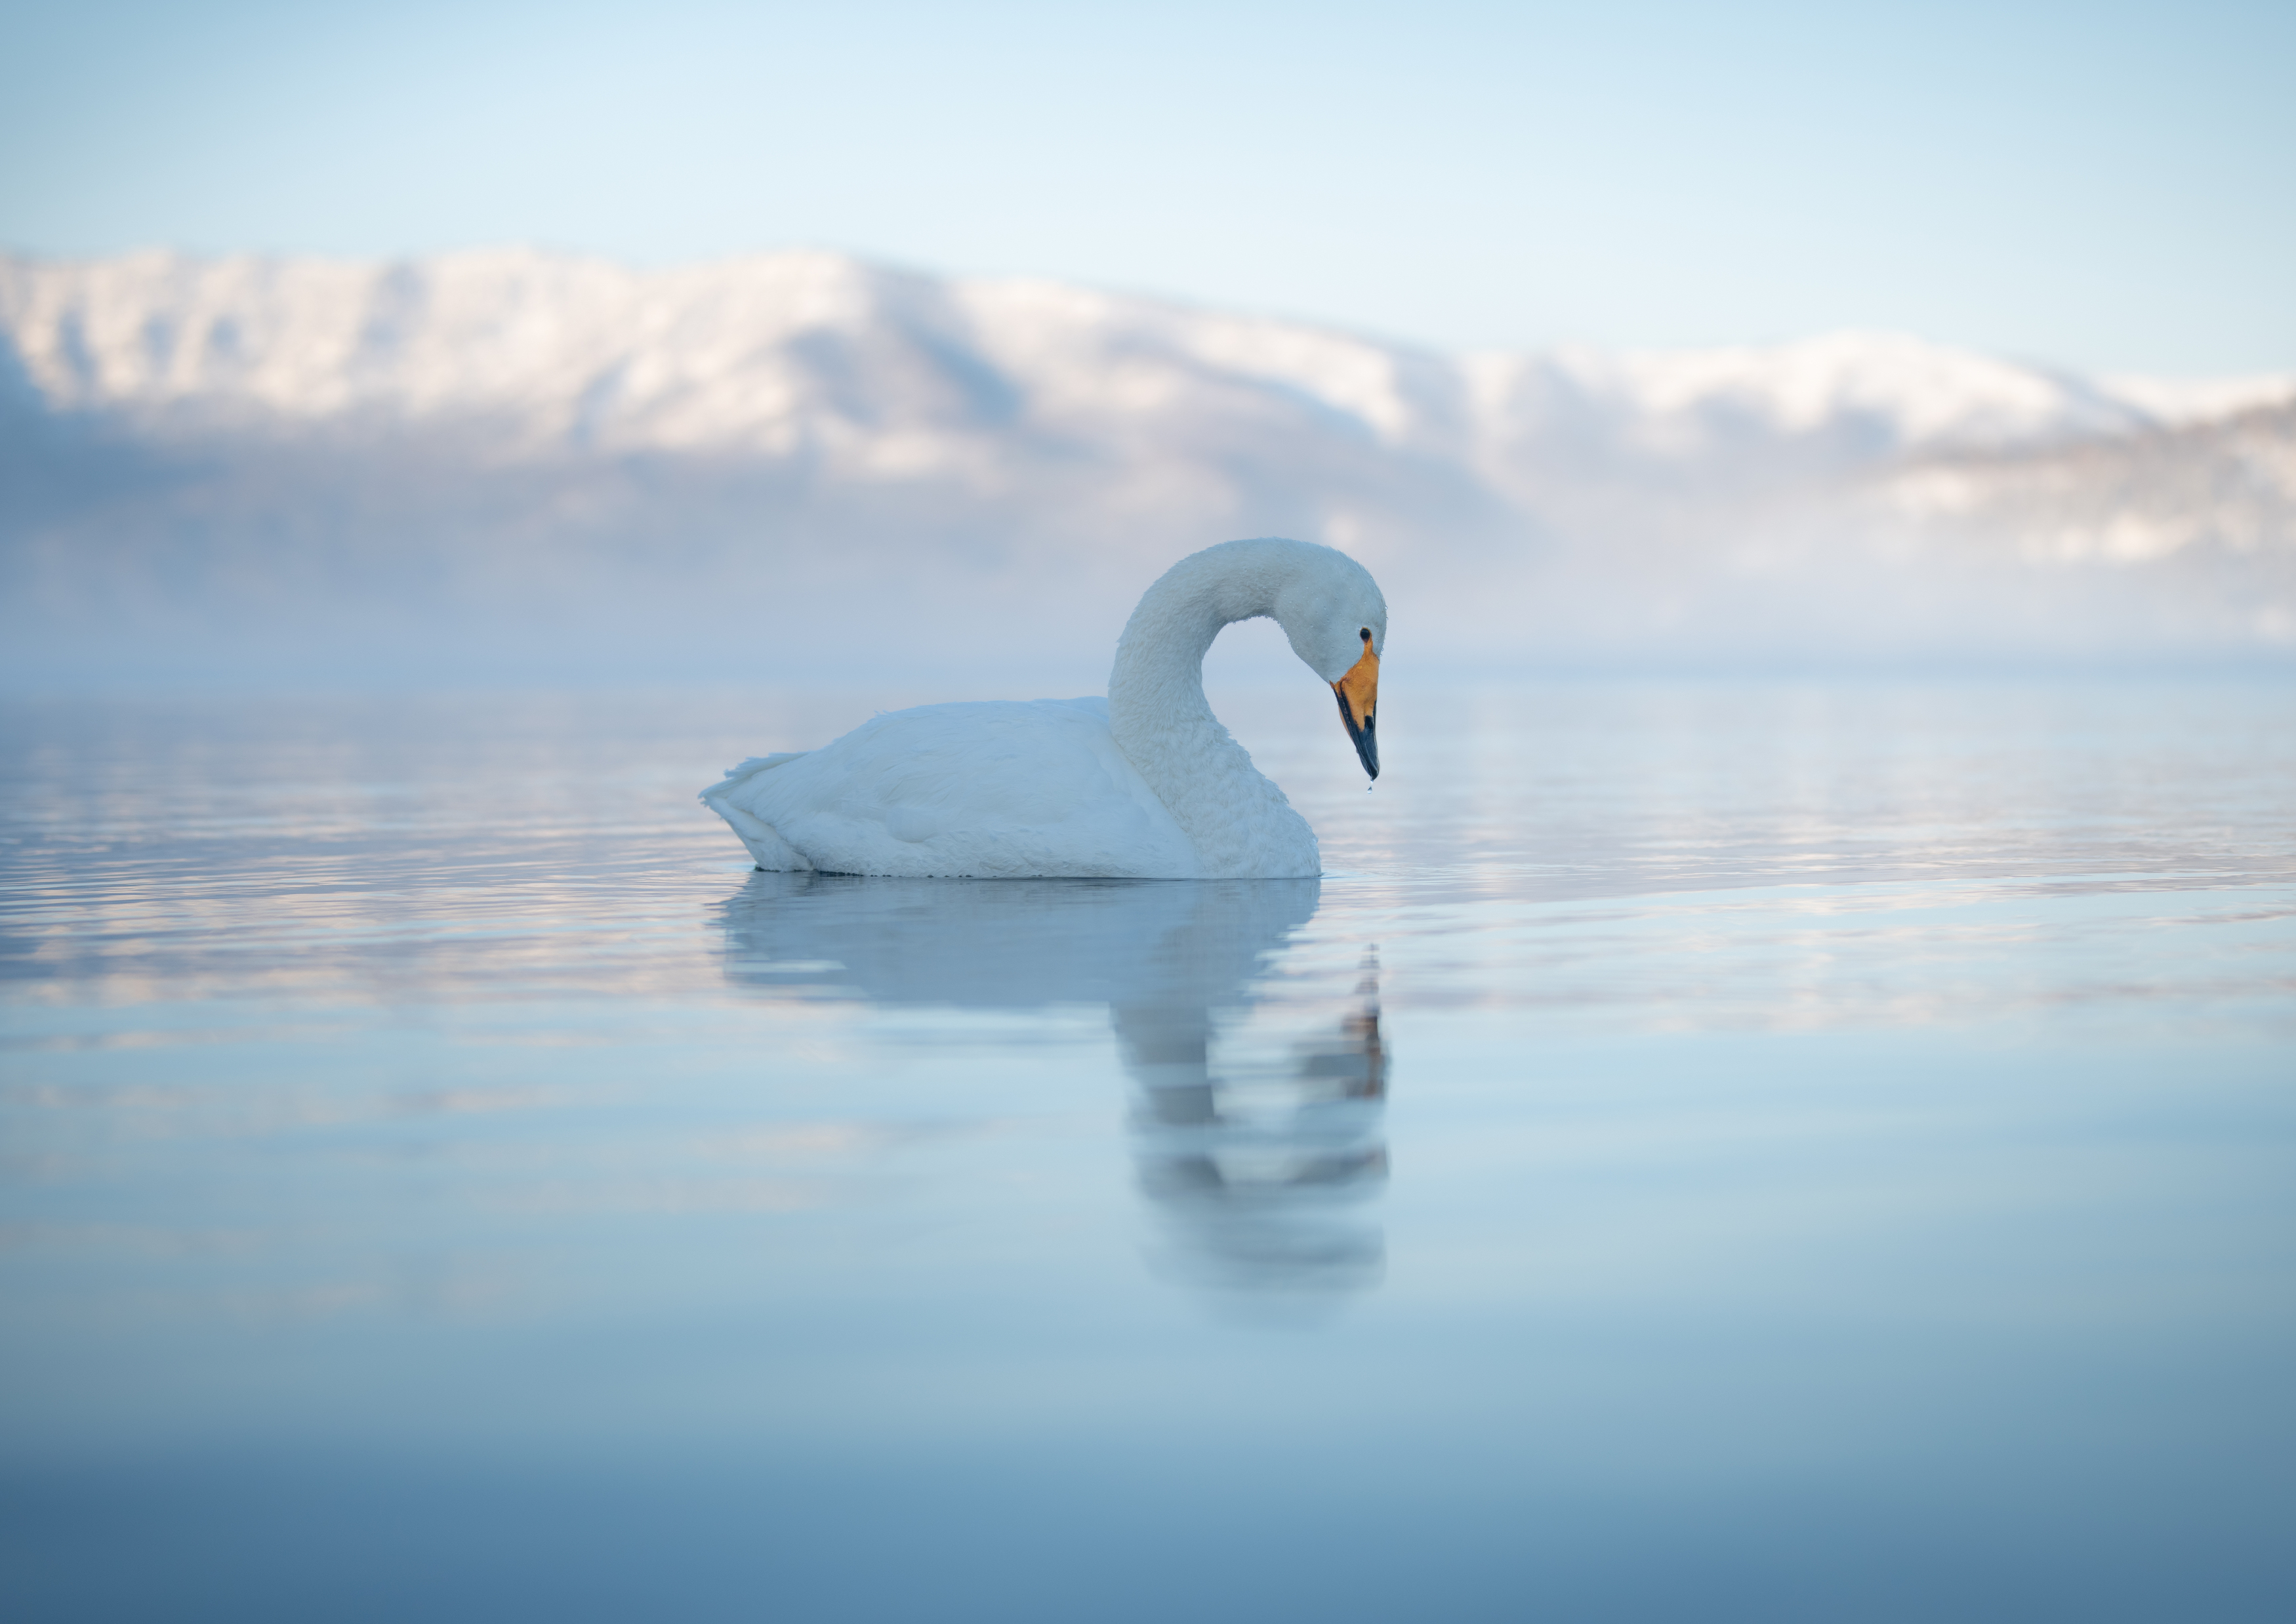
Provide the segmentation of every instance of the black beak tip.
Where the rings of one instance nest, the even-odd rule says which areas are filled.
[[[1334,692],[1338,698],[1340,712],[1348,735],[1357,750],[1359,759],[1369,776],[1375,781],[1380,772],[1375,731],[1375,715],[1368,718],[1358,726],[1345,694],[1334,684]]]

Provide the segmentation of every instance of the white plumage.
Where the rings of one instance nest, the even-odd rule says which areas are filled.
[[[701,796],[733,827],[761,869],[933,877],[1300,878],[1320,872],[1314,833],[1213,716],[1201,689],[1201,660],[1219,629],[1238,619],[1273,615],[1303,661],[1339,693],[1343,720],[1368,770],[1376,775],[1375,683],[1387,614],[1377,586],[1359,564],[1331,548],[1274,538],[1226,543],[1183,559],[1148,589],[1120,638],[1108,698],[941,704],[882,715],[820,750],[750,759]]]

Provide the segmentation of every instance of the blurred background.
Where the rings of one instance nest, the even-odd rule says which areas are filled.
[[[928,677],[956,668],[1016,691],[1093,691],[1136,592],[1176,554],[1240,534],[1290,533],[1356,552],[1396,602],[1397,656],[1424,672],[2285,668],[2296,654],[2296,217],[2287,204],[2296,15],[2273,4],[1941,5],[926,5],[94,4],[6,7],[0,107],[0,679],[15,687],[285,682],[309,686]]]

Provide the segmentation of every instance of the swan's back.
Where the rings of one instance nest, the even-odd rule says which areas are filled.
[[[1194,845],[1110,734],[1106,700],[968,702],[929,706],[879,716],[823,750],[747,763],[702,797],[727,819],[763,867],[927,877],[1086,876],[1196,877]]]

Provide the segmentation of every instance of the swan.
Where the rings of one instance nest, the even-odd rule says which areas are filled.
[[[761,869],[921,877],[1310,878],[1321,873],[1315,833],[1212,714],[1202,690],[1201,660],[1227,623],[1267,615],[1278,620],[1297,656],[1334,689],[1344,726],[1367,774],[1377,777],[1376,691],[1387,606],[1369,572],[1342,552],[1294,540],[1262,537],[1219,544],[1182,559],[1146,590],[1119,641],[1107,698],[938,704],[881,715],[822,749],[750,759],[701,796],[728,824]]]

